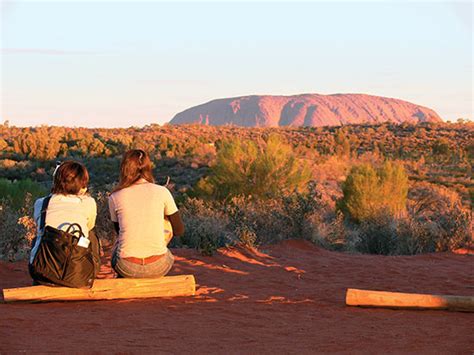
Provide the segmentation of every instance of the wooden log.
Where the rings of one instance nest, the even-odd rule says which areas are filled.
[[[377,307],[401,309],[429,309],[442,310],[459,311],[474,312],[474,297],[466,296],[437,295],[427,294],[419,294],[392,292],[377,291],[354,289],[348,288],[346,294],[346,305],[350,306],[373,307]]]
[[[195,294],[195,280],[193,275],[181,275],[177,276],[168,276],[160,278],[149,278],[135,279],[129,278],[107,279],[101,279],[95,280],[94,285],[91,289],[82,289],[62,287],[36,286],[6,289],[3,290],[4,302],[35,302],[101,300],[124,299],[163,297],[186,296],[191,296]]]

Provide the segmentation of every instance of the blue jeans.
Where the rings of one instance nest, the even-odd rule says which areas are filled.
[[[174,258],[171,252],[168,250],[166,254],[155,262],[148,264],[144,265],[138,264],[122,259],[115,253],[113,254],[111,262],[113,268],[119,276],[126,278],[158,278],[166,275],[170,270],[174,262]]]

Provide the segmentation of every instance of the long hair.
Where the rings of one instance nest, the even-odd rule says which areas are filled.
[[[118,185],[114,188],[113,192],[119,191],[132,185],[142,178],[151,183],[155,182],[152,172],[152,163],[148,154],[144,151],[140,149],[135,149],[126,152],[123,157],[121,162],[120,169],[120,176]]]
[[[53,185],[51,191],[54,194],[58,194],[69,195],[67,194],[77,195],[80,191],[82,189],[87,187],[89,180],[89,175],[87,170],[85,166],[81,163],[74,161],[70,160],[64,162],[59,165],[54,174],[53,181]]]

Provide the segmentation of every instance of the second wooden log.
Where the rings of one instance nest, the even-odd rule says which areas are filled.
[[[347,289],[346,296],[346,304],[350,306],[373,307],[394,308],[417,309],[432,309],[458,311],[474,312],[474,297],[470,296],[461,296],[441,295],[423,294],[403,293],[395,292],[377,291],[354,289]]]

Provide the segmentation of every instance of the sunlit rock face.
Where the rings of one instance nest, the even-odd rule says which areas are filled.
[[[213,100],[207,103],[190,108],[176,115],[169,123],[174,124],[232,125],[249,127],[308,126],[336,126],[349,124],[393,122],[398,123],[409,122],[413,123],[442,121],[436,112],[428,108],[401,100],[362,94],[336,94],[330,95],[304,94],[291,96],[256,96],[258,95]]]

